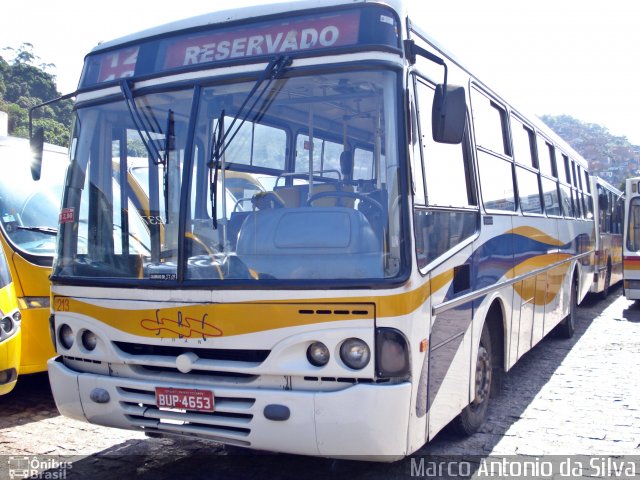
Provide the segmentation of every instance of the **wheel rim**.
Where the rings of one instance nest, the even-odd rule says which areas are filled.
[[[490,393],[491,379],[491,359],[489,353],[483,344],[480,344],[478,352],[478,358],[476,367],[475,386],[475,397],[472,403],[472,406],[478,406],[485,402]]]

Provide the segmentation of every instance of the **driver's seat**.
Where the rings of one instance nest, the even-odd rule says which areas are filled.
[[[274,191],[284,202],[286,207],[293,208],[307,206],[309,187],[307,183],[302,185],[296,185],[275,187]],[[338,193],[336,196],[327,196],[314,201],[312,206],[321,207],[325,207],[342,206],[350,208],[354,208],[355,198],[340,197]],[[312,190],[313,194],[324,192],[354,192],[354,186],[337,182],[328,183],[314,184]]]

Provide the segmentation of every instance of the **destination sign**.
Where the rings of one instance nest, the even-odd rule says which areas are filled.
[[[188,31],[178,31],[174,34],[142,39],[108,51],[94,53],[87,56],[80,84],[82,88],[126,78],[179,71],[262,57],[271,58],[275,55],[287,54],[292,56],[331,50],[384,48],[400,51],[399,21],[388,8],[377,5],[366,5],[355,8],[290,15],[267,20],[255,19],[228,27],[225,23]]]
[[[283,22],[275,25],[271,23],[258,28],[226,31],[193,36],[178,41],[171,40],[166,51],[164,65],[166,69],[238,58],[284,53],[357,44],[359,33],[359,11],[348,14]]]
[[[133,47],[120,50],[104,55],[100,62],[100,68],[98,76],[98,83],[134,76],[139,49],[139,47]]]

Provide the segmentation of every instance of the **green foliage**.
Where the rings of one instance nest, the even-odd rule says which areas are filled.
[[[9,116],[9,135],[29,138],[29,109],[39,104],[59,97],[54,76],[45,70],[55,65],[42,63],[36,64],[40,59],[32,51],[33,47],[30,43],[25,43],[17,49],[6,47],[1,50],[10,52],[12,59],[8,62],[0,55],[0,110],[6,111]],[[45,140],[56,145],[68,146],[73,104],[71,100],[65,100],[34,110],[34,125],[45,127]]]

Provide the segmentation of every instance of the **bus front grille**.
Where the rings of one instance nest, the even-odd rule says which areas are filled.
[[[253,363],[261,363],[269,356],[270,350],[215,349],[205,348],[191,348],[174,346],[152,345],[116,341],[112,343],[124,353],[134,356],[149,356],[176,357],[182,354],[192,352],[197,354],[199,358],[208,360],[231,361]]]
[[[201,412],[178,409],[162,409],[157,407],[154,390],[148,390],[139,388],[117,387],[119,402],[124,414],[131,424],[142,429],[146,432],[198,436],[216,441],[244,446],[251,445],[247,439],[251,431],[251,422],[254,417],[252,409],[256,398],[224,396],[216,396],[214,402],[215,408],[214,412]]]

